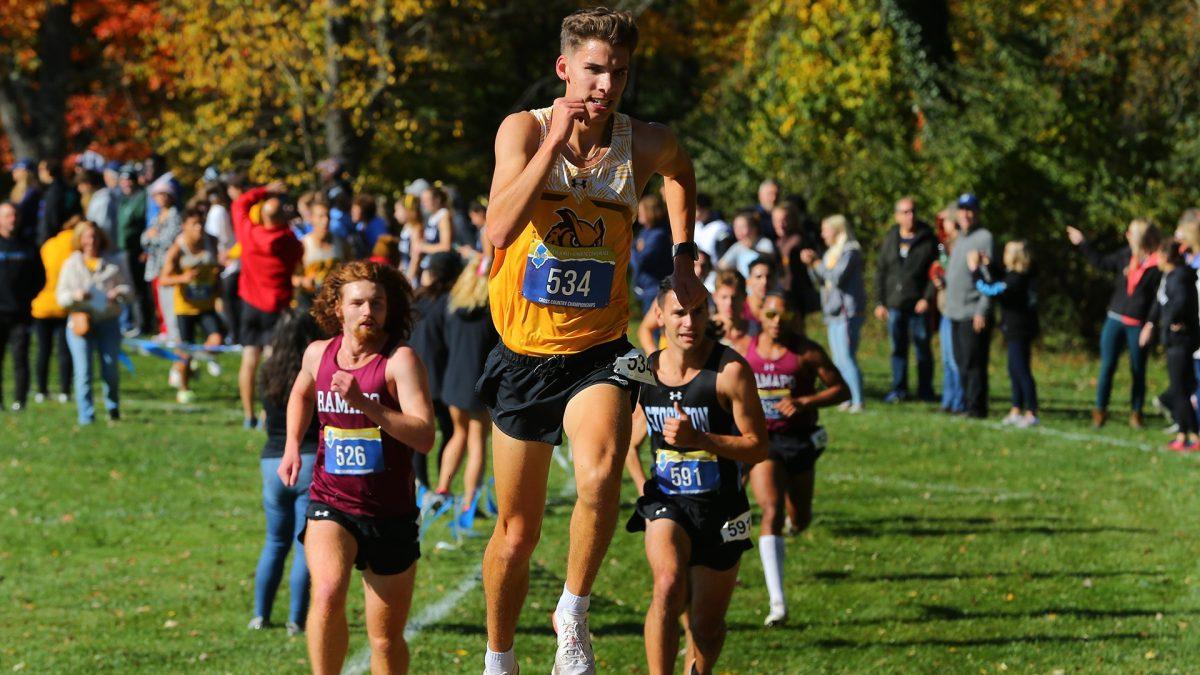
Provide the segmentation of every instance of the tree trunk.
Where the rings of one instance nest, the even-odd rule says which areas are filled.
[[[44,158],[61,159],[65,154],[66,145],[65,132],[65,117],[74,33],[72,21],[72,0],[63,2],[48,0],[46,12],[39,30],[38,49],[40,63],[38,96],[34,107],[35,117],[40,122],[37,136],[38,146]]]
[[[340,159],[350,175],[356,175],[360,160],[357,145],[357,139],[348,113],[342,103],[339,90],[341,85],[343,60],[343,49],[350,39],[350,33],[347,4],[346,0],[329,0],[329,11],[325,28],[326,60],[325,84],[326,88],[326,107],[324,118],[326,145],[329,156]]]
[[[46,9],[39,28],[36,47],[39,63],[36,89],[30,81],[28,75],[19,71],[12,57],[4,59],[0,72],[0,121],[16,157],[32,159],[45,158],[60,159],[65,153],[65,115],[71,65],[70,55],[74,40],[74,28],[71,22],[72,0],[57,1],[47,0]]]

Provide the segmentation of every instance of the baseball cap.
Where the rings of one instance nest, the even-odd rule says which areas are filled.
[[[980,202],[974,193],[967,192],[960,195],[957,201],[957,206],[960,208],[965,208],[974,211],[978,211],[980,207]]]
[[[10,171],[21,169],[29,171],[33,171],[36,165],[33,159],[23,158],[14,162],[10,168]]]

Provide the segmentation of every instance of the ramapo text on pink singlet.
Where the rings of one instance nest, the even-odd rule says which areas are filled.
[[[792,431],[810,432],[816,423],[815,413],[802,412],[790,418],[785,417],[775,408],[775,404],[785,397],[796,396],[797,376],[801,366],[799,358],[791,350],[786,350],[781,358],[769,361],[758,354],[759,336],[753,336],[745,356],[753,371],[759,395],[767,422],[768,431],[774,433],[784,433]]]

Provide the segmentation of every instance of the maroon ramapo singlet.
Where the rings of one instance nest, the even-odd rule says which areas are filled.
[[[331,390],[331,377],[341,369],[354,376],[364,394],[390,408],[400,411],[400,406],[387,387],[385,373],[388,355],[395,346],[394,342],[388,344],[367,363],[357,369],[341,368],[337,362],[337,355],[344,337],[340,335],[331,340],[324,350],[316,376],[316,408],[321,432],[310,491],[310,499],[352,514],[378,518],[408,517],[416,514],[413,471],[411,461],[413,450],[405,444],[381,431],[383,467],[381,471],[359,475],[336,475],[326,471],[326,427],[348,430],[378,428],[366,415],[346,403],[341,396]]]
[[[772,433],[811,432],[817,421],[816,411],[802,411],[790,418],[785,417],[774,407],[782,398],[815,393],[811,376],[805,371],[797,354],[787,349],[779,359],[767,360],[758,353],[759,336],[753,336],[745,356],[754,374],[759,395],[766,419],[768,431]]]

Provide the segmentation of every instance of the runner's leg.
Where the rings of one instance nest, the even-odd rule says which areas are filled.
[[[812,519],[812,507],[815,477],[815,468],[807,471],[792,475],[786,478],[787,484],[786,498],[789,508],[789,513],[794,512],[793,525],[797,534],[804,531],[810,526]]]
[[[614,386],[594,385],[579,392],[568,403],[564,420],[564,429],[570,441],[574,458],[577,498],[570,525],[571,536],[566,585],[577,596],[588,596],[614,532],[619,511],[620,480],[631,433],[631,410],[628,393]]]
[[[464,509],[471,508],[475,497],[482,485],[485,471],[485,457],[488,427],[490,423],[486,411],[468,412],[469,421],[467,427],[467,457],[464,475]]]
[[[379,575],[369,570],[364,570],[362,575],[366,599],[365,607],[366,621],[371,651],[371,673],[407,673],[409,666],[409,654],[404,634],[405,627],[411,607],[413,589],[417,565],[415,563],[402,573],[390,575]]]
[[[493,434],[493,465],[498,513],[494,531],[484,554],[483,577],[487,611],[488,648],[495,652],[506,652],[512,649],[518,619],[529,587],[529,561],[539,538],[546,500],[546,486],[552,451],[550,444],[516,440],[494,427]]]
[[[738,564],[728,570],[720,571],[701,566],[692,567],[690,576],[689,629],[689,647],[684,673],[690,675],[694,672],[703,675],[711,675],[727,634],[725,618],[737,582]]]
[[[439,466],[437,493],[450,493],[452,482],[462,464],[463,457],[467,444],[469,417],[468,411],[454,406],[448,406],[453,426],[452,436],[446,445]]]
[[[304,547],[311,578],[311,604],[306,626],[308,648],[311,666],[315,675],[337,675],[341,670],[348,647],[348,629],[345,604],[351,571],[357,550],[357,544],[352,535],[336,522],[325,520],[308,520]]]
[[[688,561],[690,557],[691,542],[683,528],[676,522],[664,518],[646,522],[645,543],[646,556],[653,575],[653,591],[644,626],[645,647],[649,672],[653,675],[673,673],[678,649],[680,616],[688,600]]]
[[[254,419],[254,399],[255,377],[262,353],[261,347],[247,345],[243,347],[242,355],[238,378],[239,391],[245,420]]]
[[[762,513],[759,548],[765,580],[770,598],[771,616],[786,613],[786,599],[783,587],[783,568],[785,545],[782,536],[786,488],[784,480],[784,469],[778,461],[768,459],[751,468],[751,484],[753,493]]]

